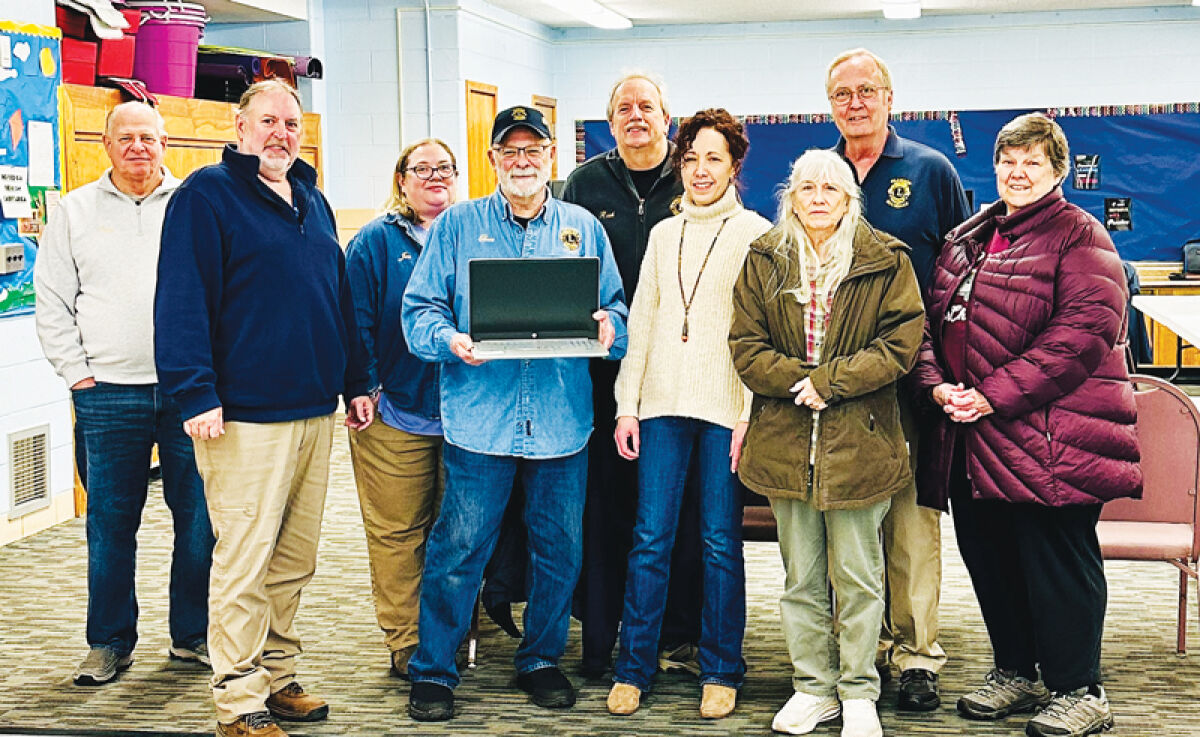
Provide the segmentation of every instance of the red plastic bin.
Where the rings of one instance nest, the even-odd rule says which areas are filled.
[[[72,38],[64,38],[62,42],[63,82],[70,83],[88,85],[94,84],[96,74],[97,44],[93,42],[83,41]]]
[[[89,22],[87,16],[77,11],[61,6],[56,6],[56,24],[62,31],[65,37],[84,39],[89,30]]]
[[[100,77],[116,77],[127,78],[132,77],[136,43],[136,35],[126,35],[120,40],[101,40],[99,44],[99,53],[96,65],[96,75]]]

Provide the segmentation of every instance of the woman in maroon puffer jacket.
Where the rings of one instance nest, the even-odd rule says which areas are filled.
[[[1127,288],[1119,257],[1105,230],[1091,215],[1064,200],[1059,185],[1068,172],[1068,144],[1059,125],[1037,113],[1014,118],[997,135],[994,160],[1000,199],[953,231],[939,257],[929,290],[927,333],[913,378],[938,412],[925,423],[918,470],[924,505],[952,508],[959,548],[970,573],[994,650],[995,666],[982,687],[958,700],[958,710],[968,718],[1000,719],[1012,712],[1041,710],[1026,725],[1029,737],[1091,734],[1112,727],[1113,716],[1099,678],[1100,647],[1107,589],[1095,527],[1104,501],[1141,494],[1135,404],[1124,361]]]

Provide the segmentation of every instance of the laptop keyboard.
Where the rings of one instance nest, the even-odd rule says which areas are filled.
[[[565,352],[586,351],[596,345],[592,339],[584,338],[557,338],[552,340],[524,339],[500,340],[489,340],[484,344],[489,353],[500,351],[516,353],[529,356],[535,356],[539,355],[552,356],[559,355]]]

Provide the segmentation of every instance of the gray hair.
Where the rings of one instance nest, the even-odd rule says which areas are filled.
[[[662,78],[658,75],[644,70],[629,70],[624,73],[611,87],[606,110],[606,120],[612,122],[614,111],[614,99],[621,86],[629,81],[637,79],[645,80],[655,88],[659,96],[660,106],[666,116],[670,117],[666,85]]]
[[[1053,120],[1041,113],[1029,113],[1018,116],[1003,126],[998,135],[995,143],[993,164],[998,163],[1003,150],[1009,148],[1018,148],[1027,149],[1041,143],[1044,152],[1051,164],[1056,175],[1060,181],[1067,176],[1070,166],[1069,160],[1070,154],[1068,141],[1061,127]]]
[[[847,210],[830,241],[830,256],[828,263],[834,283],[840,283],[848,272],[853,256],[853,242],[855,231],[862,214],[861,191],[848,164],[837,153],[822,149],[809,149],[793,163],[789,177],[781,192],[777,218],[780,237],[773,249],[783,270],[776,275],[778,279],[776,292],[792,292],[800,302],[807,302],[811,295],[809,282],[806,276],[809,266],[809,251],[813,249],[813,244],[792,205],[793,196],[803,182],[829,182],[843,190],[849,198]]]
[[[157,130],[161,137],[165,138],[167,135],[165,128],[165,122],[162,116],[156,108],[146,103],[139,101],[126,101],[115,106],[106,114],[104,129],[104,135],[111,135],[112,126],[112,122],[118,111],[122,112],[135,109],[146,109],[153,113],[156,123]]]
[[[266,92],[283,92],[291,96],[295,101],[302,114],[304,110],[301,98],[296,88],[279,78],[269,78],[250,85],[242,95],[236,107],[237,116],[244,116],[256,97]]]
[[[825,92],[829,93],[834,69],[841,64],[855,57],[864,56],[873,60],[882,75],[883,86],[892,89],[892,79],[887,64],[877,55],[865,48],[860,47],[841,52],[829,63],[826,72]]]

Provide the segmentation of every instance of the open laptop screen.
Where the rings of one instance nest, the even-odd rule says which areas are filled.
[[[599,259],[595,257],[562,257],[558,258],[472,259],[469,264],[470,313],[469,317],[470,335],[474,341],[540,338],[598,338],[598,323],[590,316],[598,309],[599,275]]]

